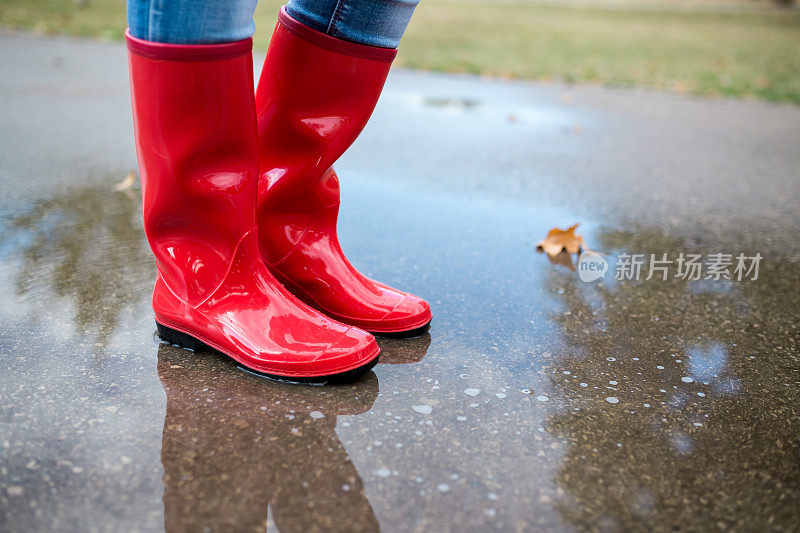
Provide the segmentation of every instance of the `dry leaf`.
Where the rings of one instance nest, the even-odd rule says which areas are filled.
[[[117,183],[114,187],[116,191],[122,191],[130,189],[136,182],[137,178],[136,174],[133,172],[129,172],[121,182]]]
[[[574,233],[579,224],[575,224],[564,230],[557,228],[552,228],[548,233],[546,238],[537,244],[537,250],[546,252],[549,257],[554,258],[558,256],[563,250],[570,254],[579,253],[581,249],[587,249],[582,236]]]

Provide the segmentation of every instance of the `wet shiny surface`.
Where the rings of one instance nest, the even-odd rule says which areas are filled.
[[[141,231],[139,191],[113,188],[134,167],[123,46],[0,36],[5,53],[0,60],[0,164],[3,193],[0,205],[0,347],[5,368],[0,379],[0,529],[6,530],[264,530],[466,531],[680,529],[793,530],[800,521],[800,364],[798,334],[800,109],[738,102],[710,102],[653,94],[504,83],[395,71],[371,125],[338,167],[343,191],[341,243],[362,272],[427,298],[436,316],[429,334],[413,340],[382,340],[382,362],[362,380],[346,387],[297,387],[252,377],[221,357],[185,351],[156,342],[149,302],[154,267]],[[576,274],[536,253],[535,244],[551,228],[581,221],[586,242],[614,262],[623,253],[762,253],[758,281],[698,281],[582,282]]]

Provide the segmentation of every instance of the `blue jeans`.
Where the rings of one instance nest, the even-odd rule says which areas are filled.
[[[177,44],[207,44],[238,41],[252,36],[255,30],[253,15],[258,0],[127,0],[128,23],[131,34],[135,37],[150,41]],[[396,49],[419,0],[289,0],[287,7],[288,14],[305,25],[334,37],[366,45]]]

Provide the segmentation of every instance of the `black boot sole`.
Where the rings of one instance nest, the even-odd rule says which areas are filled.
[[[369,371],[377,364],[379,356],[375,356],[372,360],[361,366],[344,372],[329,375],[308,377],[285,376],[257,371],[246,367],[228,355],[187,334],[156,322],[158,336],[164,341],[176,346],[198,352],[208,352],[222,355],[234,361],[239,368],[251,374],[282,382],[301,384],[314,384],[319,385],[351,382]]]
[[[432,322],[428,322],[428,323],[420,327],[411,330],[396,332],[369,332],[376,337],[387,338],[392,338],[396,339],[416,337],[420,336],[426,333],[430,328]]]

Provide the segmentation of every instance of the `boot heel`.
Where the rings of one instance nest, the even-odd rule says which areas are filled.
[[[187,334],[165,326],[157,322],[156,323],[158,336],[163,340],[171,344],[197,352],[202,351],[209,351],[210,349],[207,345],[191,336]]]

